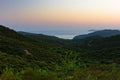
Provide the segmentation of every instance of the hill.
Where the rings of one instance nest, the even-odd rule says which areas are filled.
[[[97,37],[93,38],[95,37],[83,39],[77,40],[75,40],[74,44],[71,44],[71,48],[69,47],[70,49],[75,51],[77,52],[81,52],[79,56],[83,59],[85,59],[85,58],[91,61],[93,60],[94,61],[99,61],[103,63],[119,63],[120,59],[119,60],[120,54],[119,56],[120,52],[120,35],[115,35],[117,36],[105,37],[99,37],[95,38]]]
[[[118,35],[120,35],[120,31],[118,30],[101,30],[99,31],[95,31],[95,32],[83,35],[80,35],[76,36],[73,38],[74,40],[83,39],[90,37],[108,37]]]
[[[48,63],[51,61],[57,60],[59,56],[65,54],[67,50],[68,51],[71,51],[75,53],[79,54],[83,56],[82,58],[85,59],[85,55],[86,56],[92,56],[87,58],[91,59],[91,57],[94,57],[94,59],[98,59],[99,58],[95,56],[103,57],[104,56],[104,60],[105,59],[108,57],[112,57],[111,54],[115,53],[117,53],[113,55],[116,56],[117,56],[119,52],[120,44],[120,36],[114,36],[108,37],[108,34],[104,35],[104,37],[99,37],[95,36],[84,38],[86,39],[74,40],[67,40],[58,38],[53,36],[49,36],[41,34],[28,33],[24,32],[17,32],[6,27],[2,26],[0,26],[0,51],[4,53],[11,54],[9,55],[25,56],[23,55],[31,56],[39,60],[40,61],[44,61]],[[120,32],[116,30],[115,31],[111,30],[103,30],[105,31],[100,31],[94,32],[94,34],[107,33],[113,32],[117,34],[117,32]],[[106,57],[103,55],[101,55],[101,53],[103,53],[107,56]],[[94,51],[95,55],[93,56],[92,52],[93,53]],[[91,34],[93,34],[92,32]],[[81,57],[80,55],[79,57]],[[112,58],[111,60],[113,60]]]
[[[6,59],[9,58],[10,55],[12,55],[12,57],[16,57],[17,56],[21,58],[22,59],[24,59],[27,64],[24,66],[29,66],[33,65],[40,66],[41,64],[41,63],[45,62],[43,63],[48,64],[52,61],[57,61],[57,60],[59,56],[59,54],[57,54],[57,48],[58,50],[59,46],[53,45],[51,42],[51,44],[46,41],[42,40],[39,39],[38,41],[36,37],[36,40],[33,36],[33,39],[32,37],[30,38],[29,36],[23,35],[19,33],[4,26],[0,26],[0,52],[5,53],[6,53],[7,57],[6,55]],[[5,67],[6,66],[12,65],[9,63],[10,62],[6,63],[3,64],[5,64],[4,69]],[[14,66],[17,64],[13,64],[12,66]],[[2,66],[1,64],[0,69]],[[19,63],[18,65],[20,65]],[[18,66],[17,67],[18,69]]]
[[[4,26],[0,26],[0,79],[3,80],[14,80],[27,80],[31,79],[32,80],[67,80],[84,80],[89,78],[93,80],[97,79],[101,80],[105,80],[109,77],[111,79],[107,79],[109,80],[114,78],[119,80],[119,75],[120,71],[119,66],[120,68],[120,35],[109,36],[107,35],[103,37],[97,36],[88,37],[83,39],[73,40],[67,40],[58,38],[53,36],[49,36],[41,34],[28,33],[24,32],[17,32]],[[112,74],[116,74],[115,76]]]
[[[54,36],[50,36],[42,34],[38,34],[25,32],[17,32],[28,37],[32,39],[40,42],[41,40],[41,42],[45,42],[52,45],[56,46],[56,45],[60,47],[63,47],[66,43],[66,45],[69,44],[70,40],[64,39],[59,38]]]

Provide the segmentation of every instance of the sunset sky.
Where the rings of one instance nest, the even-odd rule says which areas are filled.
[[[16,30],[33,31],[33,32],[38,31],[56,31],[53,33],[57,32],[62,31],[70,33],[73,29],[75,31],[73,32],[84,33],[88,30],[91,29],[114,29],[120,29],[120,25],[119,27],[120,21],[120,0],[0,0],[0,23]]]

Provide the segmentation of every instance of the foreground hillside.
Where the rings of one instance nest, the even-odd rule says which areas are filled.
[[[102,37],[90,37],[85,39],[75,40],[68,40],[60,39],[56,37],[52,36],[48,36],[40,34],[36,34],[23,32],[17,32],[6,27],[2,26],[0,26],[0,80],[120,80],[119,73],[120,75],[120,64],[119,66],[120,60],[120,36],[116,35],[104,38]]]
[[[111,62],[116,63],[120,63],[120,35],[115,35],[117,36],[105,37],[107,38],[99,37],[95,38],[91,37],[93,38],[88,38],[80,40],[75,40],[75,41],[74,45],[73,43],[71,49],[73,49],[73,50],[78,52],[82,51],[84,53],[80,54],[80,58],[82,56],[85,58],[86,57],[91,60],[91,59],[102,62],[103,63],[113,63]]]
[[[41,64],[41,62],[49,63],[50,61],[54,61],[54,59],[57,59],[59,55],[60,54],[58,54],[53,50],[56,49],[57,49],[57,47],[52,45],[53,44],[49,44],[44,41],[45,42],[41,41],[38,41],[28,37],[20,34],[12,30],[2,26],[0,26],[0,51],[7,54],[8,55],[19,56],[17,57],[25,58],[27,62],[27,64],[32,65],[35,63],[35,65],[39,66]],[[5,64],[9,64],[7,65],[6,66],[12,65],[8,63],[3,63]],[[39,62],[40,64],[38,64]]]

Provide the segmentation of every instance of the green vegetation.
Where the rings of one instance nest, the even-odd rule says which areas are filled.
[[[40,34],[36,34],[19,32],[19,33],[12,30],[3,26],[0,26],[0,80],[120,80],[120,75],[119,77],[120,71],[120,36],[118,35],[110,37],[104,38],[100,37],[96,37],[88,38],[80,40],[68,40],[60,39],[56,37],[52,36],[48,36]]]

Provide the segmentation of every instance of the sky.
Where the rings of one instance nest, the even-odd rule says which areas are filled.
[[[3,25],[7,26],[18,31],[24,31],[41,33],[52,34],[75,34],[81,34],[86,33],[91,29],[99,30],[100,29],[120,29],[120,0],[0,0],[0,24]]]

